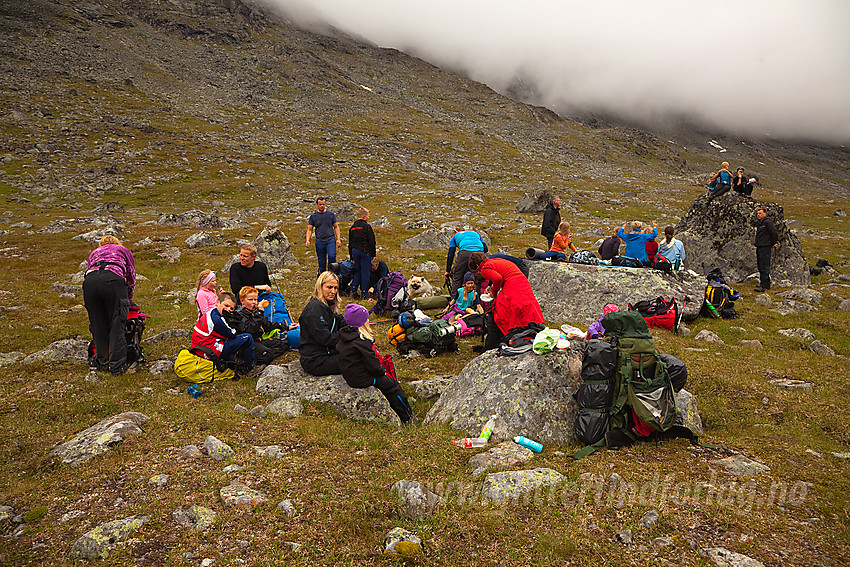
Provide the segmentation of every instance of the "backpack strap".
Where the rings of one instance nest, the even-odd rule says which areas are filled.
[[[189,349],[189,352],[195,355],[212,361],[215,367],[218,372],[223,372],[230,368],[236,370],[237,364],[233,361],[226,361],[221,359],[218,354],[208,347],[202,345],[198,345]]]

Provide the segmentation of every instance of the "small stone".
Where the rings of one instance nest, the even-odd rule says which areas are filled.
[[[222,469],[222,472],[228,473],[232,473],[241,471],[245,469],[245,466],[240,465],[236,464],[232,464],[227,466]]]
[[[226,507],[252,508],[264,504],[268,501],[267,497],[262,492],[249,488],[246,484],[234,481],[228,486],[220,489],[220,498]]]
[[[213,436],[208,436],[204,442],[204,446],[207,452],[208,456],[216,460],[221,461],[234,456],[235,452],[230,446]]]
[[[794,390],[813,391],[813,384],[800,380],[785,378],[779,378],[775,379],[771,379],[770,383],[778,388],[788,390]]]
[[[770,471],[769,467],[761,463],[757,462],[742,455],[734,455],[726,458],[712,461],[714,463],[723,466],[728,473],[741,476],[755,476]]]
[[[280,415],[286,417],[297,417],[303,414],[303,408],[299,399],[294,397],[279,397],[265,407],[267,414],[276,415]]]
[[[248,413],[248,409],[244,406],[240,404],[236,404],[234,408],[235,413],[246,414]]]
[[[686,337],[690,336],[692,333],[691,329],[687,327],[684,325],[680,324],[677,329],[677,331],[676,331],[679,336]]]
[[[751,300],[758,305],[770,308],[772,306],[773,302],[772,298],[766,294],[761,294],[756,296]]]
[[[616,532],[613,536],[613,539],[618,542],[624,545],[630,545],[632,541],[632,530],[627,529]]]
[[[85,376],[85,381],[90,382],[99,382],[99,378],[96,372],[95,371],[91,371]]]
[[[290,552],[295,553],[297,553],[303,546],[302,544],[295,542],[290,541],[286,541],[282,543],[288,547]]]
[[[498,444],[484,452],[478,453],[469,458],[469,463],[473,476],[479,476],[488,470],[513,467],[523,462],[529,461],[533,458],[534,452],[522,446],[514,443],[511,439]]]
[[[194,529],[198,531],[203,531],[212,525],[216,518],[216,513],[212,510],[202,506],[194,505],[184,511],[182,508],[178,508],[173,512],[172,516],[175,522],[182,526]]]
[[[153,485],[159,487],[164,487],[167,483],[170,477],[168,474],[159,474],[149,477],[148,484]]]
[[[787,329],[781,329],[777,331],[778,333],[788,337],[799,338],[806,340],[812,340],[816,337],[813,332],[807,329],[801,328],[791,328]]]
[[[844,312],[850,312],[850,298],[846,299],[843,299],[840,303],[838,307],[838,310]]]
[[[823,456],[819,453],[811,449],[806,449],[805,452],[809,454],[811,454],[817,457],[821,457]]]
[[[285,451],[283,447],[279,445],[271,445],[269,446],[256,446],[254,447],[256,454],[263,457],[272,458],[281,458],[285,456]]]
[[[699,550],[700,554],[707,557],[718,567],[764,567],[764,564],[747,556],[733,552],[720,547],[714,548],[704,548]]]
[[[0,506],[0,524],[11,521],[11,519],[15,516],[13,508],[9,506]]]
[[[832,452],[831,454],[836,457],[844,459],[850,459],[850,453],[842,453]]]
[[[762,400],[761,399],[763,405],[768,405],[769,403],[769,398],[765,397],[763,397]]]
[[[291,500],[289,499],[285,499],[278,503],[277,508],[282,511],[285,516],[290,517],[294,517],[297,513],[297,512]]]
[[[702,329],[694,338],[694,340],[723,344],[724,342],[719,336],[712,332],[706,329]]]
[[[397,491],[403,514],[408,518],[415,521],[423,520],[431,515],[435,507],[443,502],[442,498],[418,482],[407,480],[399,480],[391,488],[392,493]]]
[[[196,445],[188,445],[180,450],[178,454],[180,458],[185,459],[200,459],[204,457],[204,455]]]
[[[212,567],[210,566],[214,564],[214,559],[210,558],[204,558],[201,562],[200,566],[203,567]]]
[[[651,542],[654,547],[658,547],[660,548],[672,546],[674,542],[671,537],[667,536],[663,536],[654,538]]]
[[[423,551],[421,539],[411,532],[399,527],[395,527],[386,534],[384,542],[385,544],[384,554],[405,559],[411,559],[422,555]]]
[[[763,350],[763,344],[758,340],[740,340],[739,346],[746,348],[757,350]]]
[[[153,392],[153,388],[149,387],[142,387],[141,390],[143,393],[148,394],[152,394]]]
[[[174,367],[174,363],[169,360],[160,360],[153,363],[149,368],[149,372],[153,374],[165,374],[173,372]]]
[[[248,413],[248,415],[256,417],[266,417],[266,411],[264,406],[259,405],[252,408]]]
[[[814,353],[820,356],[835,356],[834,350],[820,340],[816,340],[809,344],[809,349]]]
[[[647,512],[642,518],[640,522],[641,526],[648,529],[656,525],[658,521],[659,517],[659,513],[654,509]]]

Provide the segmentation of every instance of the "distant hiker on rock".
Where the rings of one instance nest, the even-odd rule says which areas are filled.
[[[753,189],[753,184],[757,182],[756,177],[748,178],[743,167],[738,167],[733,179],[732,188],[735,192],[745,196],[751,196]]]
[[[626,222],[617,232],[618,237],[626,243],[626,247],[623,256],[637,259],[644,263],[648,262],[648,257],[645,246],[647,242],[656,238],[658,233],[656,221],[652,222],[653,230],[648,233],[641,233],[642,225],[642,221],[634,221],[630,223]],[[626,229],[631,223],[631,232],[626,233]]]
[[[351,388],[367,388],[372,386],[381,391],[402,423],[408,423],[414,416],[405,394],[398,381],[388,376],[384,367],[378,357],[378,352],[374,344],[374,338],[369,323],[369,311],[364,307],[355,303],[351,303],[346,306],[344,313],[344,325],[339,332],[340,339],[337,345],[339,352],[338,358],[343,378]]]
[[[127,354],[126,329],[129,309],[136,282],[136,275],[133,255],[114,235],[105,235],[100,240],[99,247],[92,251],[88,257],[83,288],[84,302],[89,318],[96,354],[93,364],[96,370],[107,370],[114,374],[123,374],[127,369]]]
[[[493,319],[487,322],[485,350],[496,348],[504,335],[514,328],[527,326],[531,323],[546,325],[541,309],[528,280],[514,263],[507,260],[496,258],[487,258],[483,252],[473,252],[469,259],[469,269],[478,277],[491,282],[487,292],[493,298],[492,309]]]
[[[756,257],[759,274],[759,285],[753,290],[757,292],[763,292],[770,289],[771,285],[770,271],[771,255],[773,249],[779,246],[777,230],[772,220],[768,218],[765,208],[758,208],[756,214],[758,219],[756,232],[754,242],[756,249]]]
[[[252,244],[245,244],[240,247],[239,263],[234,263],[230,268],[230,286],[234,297],[237,297],[241,289],[246,286],[251,286],[260,291],[271,292],[269,273],[266,264],[256,260],[257,252],[257,248]]]
[[[550,246],[550,250],[540,256],[540,260],[567,260],[566,251],[568,249],[575,253],[576,249],[571,240],[572,234],[570,230],[570,223],[564,220],[559,224],[557,232]]]
[[[349,229],[349,256],[354,264],[354,272],[351,285],[351,298],[356,297],[357,290],[360,289],[361,299],[367,299],[369,296],[371,261],[376,255],[376,245],[375,236],[372,228],[368,223],[370,216],[370,210],[361,207],[357,212],[357,219]]]
[[[325,271],[317,278],[311,298],[299,317],[300,330],[300,364],[307,373],[317,376],[340,374],[339,358],[336,346],[339,341],[339,331],[345,324],[343,315],[337,313],[339,282],[338,277],[333,272]]]
[[[561,222],[561,218],[559,209],[561,204],[560,196],[554,196],[552,200],[547,206],[544,213],[541,231],[541,234],[547,238],[548,245],[547,250],[551,249],[555,235]]]
[[[682,269],[685,258],[685,252],[683,242],[674,238],[675,231],[674,227],[668,225],[664,230],[665,238],[658,244],[658,253],[667,258],[676,269]]]
[[[709,195],[706,204],[710,203],[713,199],[718,197],[729,191],[732,186],[732,175],[729,169],[729,163],[724,161],[721,165],[721,168],[710,176]]]
[[[451,299],[457,298],[457,291],[462,285],[464,276],[468,269],[468,262],[470,255],[474,252],[488,252],[488,247],[481,237],[477,232],[470,230],[457,230],[450,240],[447,256],[445,278],[451,277],[452,281],[451,290]]]
[[[341,244],[341,239],[339,225],[335,214],[326,208],[326,199],[320,197],[316,199],[317,211],[311,214],[308,220],[308,225],[306,233],[306,247],[309,248],[312,235],[315,230],[316,245],[315,243],[318,264],[318,274],[325,272],[329,264],[336,262],[337,249]]]
[[[617,230],[616,228],[611,235],[603,241],[598,250],[601,260],[606,260],[610,261],[614,257],[619,255],[619,250],[621,241],[618,235],[619,226]]]

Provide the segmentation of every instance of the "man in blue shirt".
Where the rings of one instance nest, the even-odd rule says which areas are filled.
[[[316,239],[316,250],[318,262],[318,274],[325,272],[329,264],[336,262],[337,249],[341,244],[339,224],[334,213],[326,209],[326,200],[320,197],[316,199],[317,212],[312,213],[308,219],[308,227],[306,233],[306,247],[310,247],[310,241],[314,231]]]
[[[488,252],[488,247],[481,237],[477,232],[470,230],[456,231],[449,243],[449,248],[447,258],[445,277],[452,277],[451,299],[456,299],[458,293],[458,289],[462,286],[465,273],[468,271],[468,260],[472,252],[479,251]]]

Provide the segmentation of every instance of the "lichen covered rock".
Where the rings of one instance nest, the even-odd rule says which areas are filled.
[[[558,484],[566,480],[563,475],[549,468],[540,468],[532,470],[516,471],[507,471],[488,474],[484,482],[481,495],[483,500],[488,500],[495,503],[502,503],[518,499],[542,487]]]
[[[149,418],[143,414],[135,412],[126,412],[105,419],[75,435],[72,439],[58,445],[51,450],[50,454],[73,467],[78,465],[106,452],[112,447],[120,443],[129,435],[141,434],[143,431],[139,425]]]
[[[121,520],[111,521],[101,525],[86,533],[74,543],[71,552],[71,558],[76,559],[90,560],[97,559],[102,559],[108,556],[110,550],[116,543],[124,541],[131,537],[151,517],[142,515],[138,515]]]

